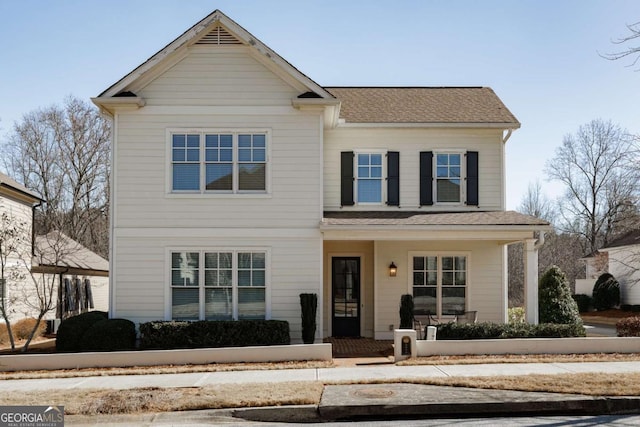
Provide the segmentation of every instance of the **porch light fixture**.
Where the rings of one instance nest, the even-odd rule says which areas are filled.
[[[397,267],[393,261],[392,261],[390,265],[389,266],[389,276],[392,277],[396,277],[397,271]]]

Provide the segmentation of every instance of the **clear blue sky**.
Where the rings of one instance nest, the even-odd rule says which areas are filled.
[[[616,50],[610,40],[626,35],[625,25],[640,21],[640,0],[506,0],[500,1],[356,0],[288,1],[238,0],[0,0],[0,136],[2,140],[21,115],[40,107],[61,103],[70,94],[89,101],[215,9],[221,10],[320,85],[461,86],[491,86],[523,125],[507,142],[507,207],[516,208],[529,183],[539,179],[547,196],[556,197],[559,188],[544,180],[543,166],[567,133],[575,132],[578,126],[596,118],[609,119],[636,134],[640,134],[640,73],[628,67],[630,61],[606,61],[597,54]]]

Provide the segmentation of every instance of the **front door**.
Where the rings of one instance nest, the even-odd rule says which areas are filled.
[[[334,257],[332,260],[332,335],[336,337],[360,337],[360,258],[356,257]]]

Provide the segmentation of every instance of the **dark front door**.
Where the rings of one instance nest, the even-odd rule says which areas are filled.
[[[356,257],[334,257],[332,260],[332,335],[338,337],[356,337],[360,336],[360,258]]]

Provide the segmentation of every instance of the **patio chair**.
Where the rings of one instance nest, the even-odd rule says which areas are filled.
[[[477,311],[465,311],[464,313],[456,315],[455,318],[455,323],[462,324],[469,324],[476,323],[477,321]]]

